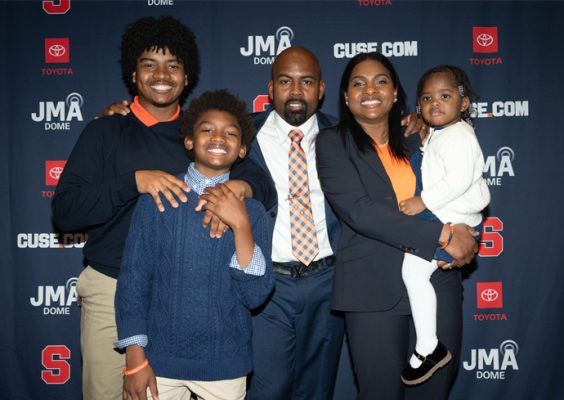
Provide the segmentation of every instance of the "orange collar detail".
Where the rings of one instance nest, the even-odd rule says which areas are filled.
[[[148,127],[155,125],[161,122],[151,114],[139,103],[138,96],[135,96],[134,101],[130,106],[130,108],[133,113],[142,123]],[[178,106],[176,113],[172,116],[165,122],[169,122],[178,119],[180,112],[180,106]]]

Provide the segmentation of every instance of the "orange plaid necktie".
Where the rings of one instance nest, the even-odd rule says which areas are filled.
[[[292,142],[289,152],[289,189],[291,236],[292,251],[294,256],[302,263],[307,266],[312,262],[319,251],[316,233],[316,228],[312,213],[306,157],[300,143],[304,136],[300,130],[293,130],[288,134]]]

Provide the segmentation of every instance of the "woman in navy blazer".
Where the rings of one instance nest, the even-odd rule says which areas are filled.
[[[477,248],[470,228],[462,224],[454,225],[454,235],[449,239],[450,225],[407,217],[398,211],[398,198],[414,196],[415,182],[409,163],[409,155],[421,142],[417,134],[405,139],[401,131],[401,120],[406,108],[405,94],[392,64],[380,53],[363,53],[352,58],[343,72],[340,88],[340,119],[337,126],[323,131],[317,137],[317,168],[322,188],[334,210],[343,223],[342,235],[337,253],[333,295],[333,308],[344,312],[353,363],[359,387],[358,399],[381,399],[390,400],[407,398],[436,400],[446,398],[458,364],[461,336],[462,288],[459,268],[451,269],[470,262]],[[431,280],[437,293],[438,336],[453,353],[454,360],[425,383],[413,388],[404,387],[400,379],[401,371],[412,352],[414,335],[408,298],[401,277],[401,269],[404,252],[410,252],[430,261],[438,244],[450,240],[447,250],[456,260],[436,271]]]

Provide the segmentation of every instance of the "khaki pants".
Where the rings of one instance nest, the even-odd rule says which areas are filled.
[[[160,400],[190,400],[193,393],[198,400],[244,400],[246,392],[246,377],[242,377],[230,380],[212,381],[196,381],[180,380],[157,377],[158,396]],[[148,388],[147,393],[148,400],[153,399]]]
[[[107,276],[88,266],[80,275],[77,284],[77,293],[81,299],[81,349],[83,364],[82,378],[83,400],[121,400],[123,395],[123,383],[122,370],[125,365],[125,356],[116,351],[113,344],[117,339],[117,332],[115,318],[114,300],[117,280]]]

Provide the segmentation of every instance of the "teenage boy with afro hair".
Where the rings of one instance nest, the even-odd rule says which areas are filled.
[[[126,350],[126,366],[124,382],[124,399],[158,398],[162,400],[188,398],[193,394],[199,399],[243,400],[246,392],[246,376],[252,369],[251,328],[251,310],[261,305],[269,294],[273,285],[270,257],[271,245],[269,218],[259,201],[241,199],[224,184],[228,179],[231,167],[245,155],[254,134],[254,126],[244,103],[225,90],[203,93],[192,102],[181,122],[181,130],[186,148],[195,158],[181,178],[192,188],[187,202],[174,209],[168,206],[165,214],[157,211],[150,196],[141,196],[135,209],[127,240],[116,292],[116,316],[119,340],[115,345]],[[193,209],[199,194],[206,202],[205,206],[231,229],[218,240],[211,237],[201,226],[201,212]],[[206,192],[209,186],[214,186],[220,191]]]
[[[125,364],[125,357],[114,349],[113,343],[117,340],[114,305],[115,288],[126,238],[133,210],[140,194],[150,194],[160,212],[165,210],[164,202],[175,208],[187,200],[188,185],[174,175],[184,170],[189,161],[179,133],[180,101],[198,79],[199,67],[198,49],[192,31],[174,17],[144,17],[127,26],[122,38],[121,49],[122,73],[135,98],[131,106],[132,112],[126,116],[116,115],[97,119],[88,124],[77,141],[58,184],[52,205],[54,222],[61,231],[88,231],[88,240],[83,250],[87,266],[78,278],[77,291],[81,301],[81,348],[83,364],[83,400],[122,399],[122,370]],[[235,169],[228,184],[241,197],[255,197],[267,205],[274,200],[271,182],[252,162],[246,161]]]

